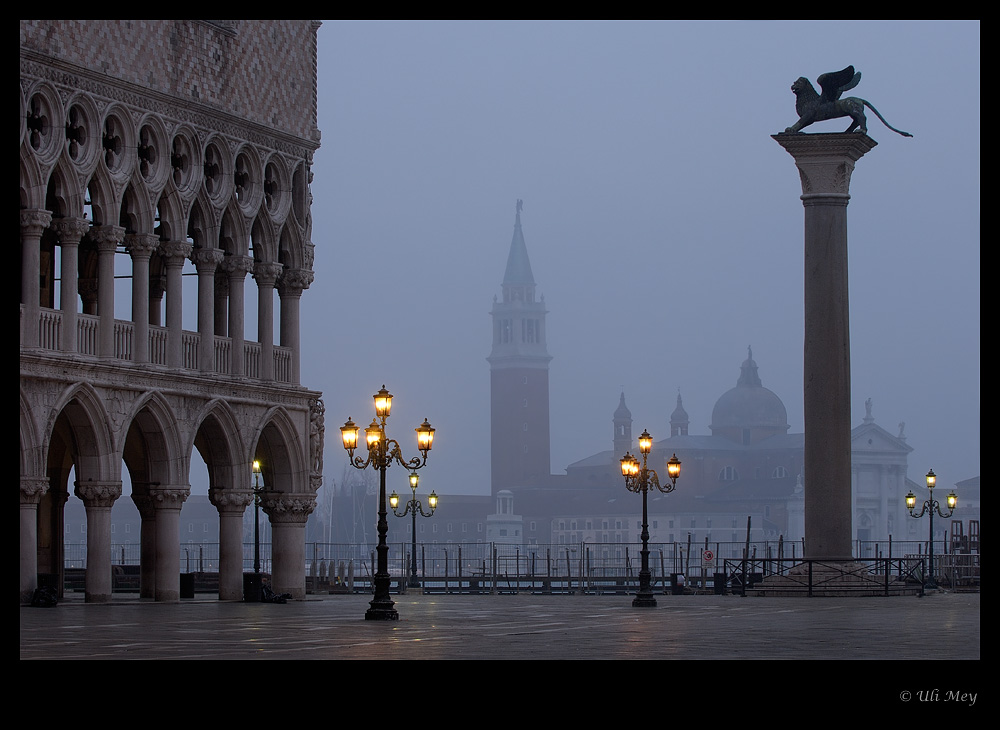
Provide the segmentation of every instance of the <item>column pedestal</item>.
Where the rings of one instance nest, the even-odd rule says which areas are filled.
[[[805,558],[848,561],[852,559],[851,460],[851,415],[847,211],[850,179],[856,161],[878,143],[864,134],[795,134],[772,135],[776,141],[793,156],[800,175],[805,212],[804,341],[804,434]]]

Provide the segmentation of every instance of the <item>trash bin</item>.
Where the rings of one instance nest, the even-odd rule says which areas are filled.
[[[194,598],[194,573],[180,573],[180,598]]]
[[[670,574],[671,582],[671,595],[682,595],[684,590],[684,574],[672,573]]]
[[[261,602],[261,594],[262,576],[258,573],[244,573],[243,578],[243,586],[244,602]]]
[[[715,595],[724,595],[726,592],[726,573],[713,573],[713,586]]]

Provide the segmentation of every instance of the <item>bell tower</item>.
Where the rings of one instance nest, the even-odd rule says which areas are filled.
[[[551,475],[550,450],[548,365],[551,358],[546,349],[545,308],[544,297],[536,298],[536,288],[521,227],[522,200],[517,200],[514,230],[501,289],[501,299],[494,298],[491,314],[493,327],[492,351],[488,358],[491,374],[491,494],[510,487],[541,483]]]

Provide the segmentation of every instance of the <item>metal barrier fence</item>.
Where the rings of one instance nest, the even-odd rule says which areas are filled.
[[[517,545],[498,543],[417,543],[417,579],[430,589],[451,590],[512,590],[521,589],[627,591],[638,585],[641,545],[637,543],[582,543],[571,544]],[[654,591],[676,590],[677,580],[702,590],[719,574],[749,573],[752,577],[787,573],[789,566],[802,563],[802,544],[777,541],[649,544],[649,560]],[[357,592],[370,590],[376,562],[375,544],[311,543],[305,545],[307,589],[322,590],[336,586]],[[857,542],[854,556],[862,562],[894,561],[896,573],[910,569],[901,566],[915,566],[921,576],[926,568],[927,542]],[[942,540],[934,544],[935,572],[941,585],[979,585],[979,554],[947,553],[947,542]],[[218,573],[219,543],[183,543],[180,547],[181,573]],[[401,589],[411,570],[411,542],[388,544],[388,565],[394,588]],[[119,543],[112,546],[112,563],[121,574],[132,573],[125,566],[139,566],[140,554],[138,543]],[[86,568],[86,545],[66,545],[64,566],[68,569]],[[260,546],[261,571],[271,573],[271,544],[263,542]],[[254,543],[243,543],[243,565],[246,572],[254,570]]]

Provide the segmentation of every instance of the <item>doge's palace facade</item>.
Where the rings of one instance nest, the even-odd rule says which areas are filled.
[[[320,394],[299,384],[299,305],[313,278],[309,181],[311,161],[320,137],[316,124],[316,21],[125,21],[20,20],[20,601],[29,600],[41,577],[62,587],[64,506],[71,493],[83,500],[87,516],[86,601],[101,602],[112,598],[110,508],[121,495],[125,467],[141,517],[141,593],[163,602],[179,600],[180,572],[179,515],[190,490],[189,471],[194,448],[208,465],[210,497],[220,519],[220,599],[242,598],[242,514],[252,502],[252,461],[260,460],[265,490],[262,506],[272,525],[273,590],[302,598],[305,593],[304,528],[322,478],[323,408]],[[185,267],[197,281],[195,301],[183,301]],[[196,310],[196,328],[183,329],[183,314]]]

